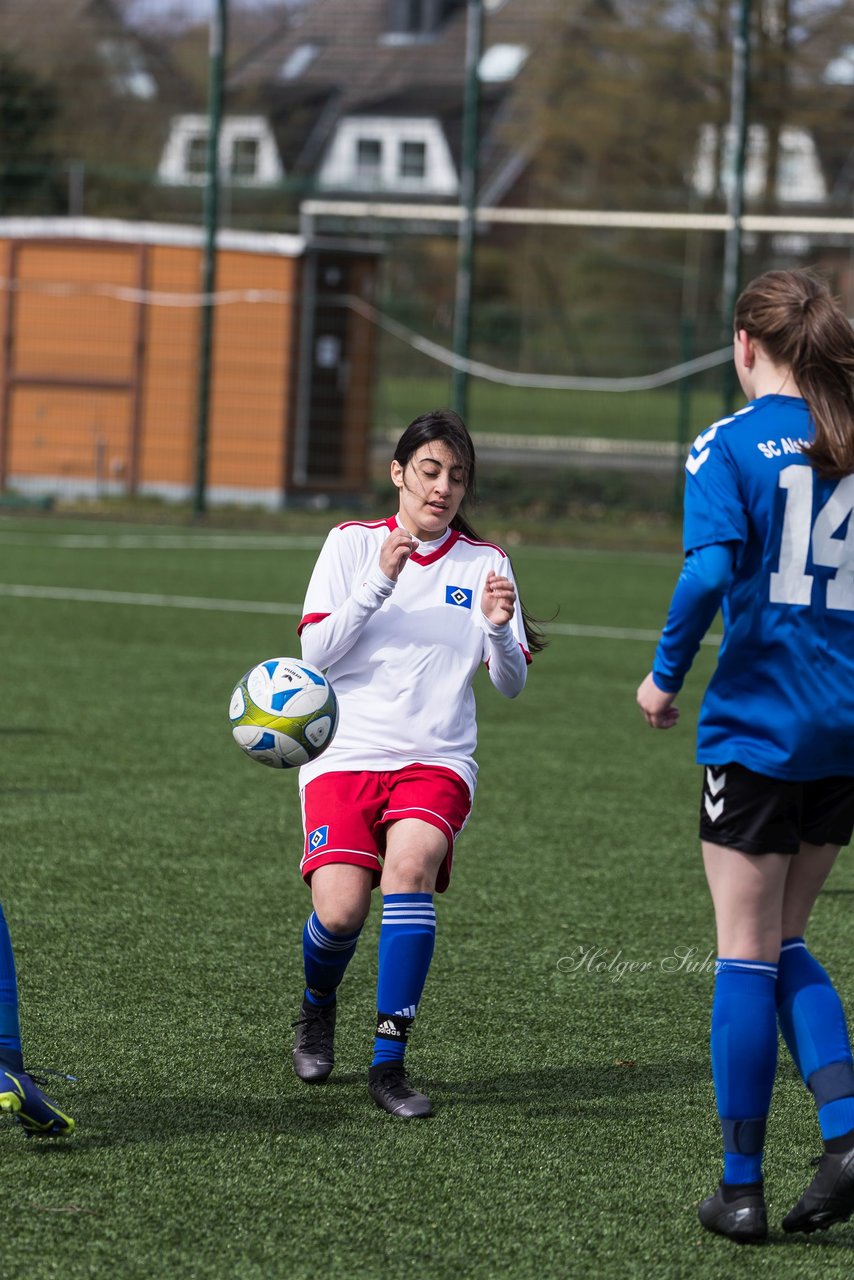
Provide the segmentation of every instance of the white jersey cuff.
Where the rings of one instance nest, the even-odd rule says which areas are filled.
[[[377,565],[354,593],[355,598],[360,602],[374,609],[380,606],[384,599],[388,598],[394,590],[396,582],[388,577]]]

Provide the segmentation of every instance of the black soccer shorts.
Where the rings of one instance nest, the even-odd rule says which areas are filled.
[[[847,845],[854,831],[854,777],[833,777],[804,782],[782,780],[755,773],[741,765],[732,763],[719,766],[704,766],[703,785],[700,807],[700,840],[752,854],[776,853],[793,854],[799,851],[801,843]]]

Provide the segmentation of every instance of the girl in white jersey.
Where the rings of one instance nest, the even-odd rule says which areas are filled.
[[[312,574],[299,629],[304,659],[327,671],[340,703],[339,727],[331,746],[299,775],[306,838],[301,872],[311,887],[313,911],[302,932],[306,985],[293,1053],[295,1073],[305,1082],[323,1082],[333,1069],[337,990],[369,910],[372,890],[380,885],[384,903],[380,935],[376,1035],[368,1089],[377,1106],[404,1119],[430,1116],[430,1100],[411,1086],[403,1066],[406,1044],[432,958],[436,925],[433,895],[448,886],[455,838],[468,818],[476,780],[474,675],[485,661],[494,687],[510,699],[523,691],[530,654],[542,648],[543,641],[519,602],[509,561],[501,549],[478,538],[459,511],[474,486],[474,445],[460,417],[448,410],[435,410],[416,419],[401,436],[391,464],[391,478],[399,493],[399,511],[385,520],[347,522],[331,531]]]

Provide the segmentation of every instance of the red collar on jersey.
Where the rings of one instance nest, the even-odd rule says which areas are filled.
[[[424,566],[431,565],[443,557],[454,545],[461,536],[460,531],[449,528],[447,536],[440,546],[425,556],[416,551],[410,556],[411,562]],[[397,516],[390,516],[385,522],[391,531],[399,527]]]

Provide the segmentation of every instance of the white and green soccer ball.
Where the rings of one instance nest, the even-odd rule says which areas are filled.
[[[239,747],[252,759],[271,767],[290,768],[304,765],[321,754],[332,740],[338,724],[338,704],[334,690],[324,675],[309,663],[291,658],[281,657],[264,661],[248,671],[233,689],[229,710],[233,736]]]

